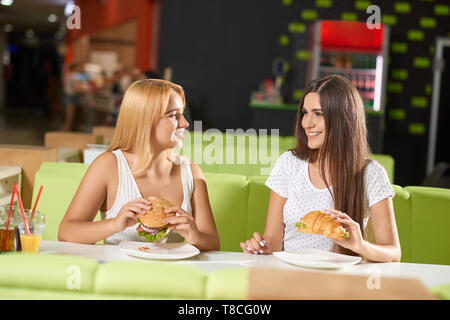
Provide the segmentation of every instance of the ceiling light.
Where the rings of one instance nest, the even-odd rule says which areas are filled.
[[[27,38],[32,38],[34,35],[34,31],[32,29],[28,29],[25,34]]]
[[[64,10],[65,16],[67,16],[67,17],[72,15],[74,10],[74,5],[75,7],[74,1],[70,0],[66,3]]]
[[[48,17],[48,22],[53,23],[57,21],[58,19],[57,15],[55,14],[50,14]]]
[[[8,24],[4,25],[4,29],[3,27],[4,32],[8,32],[7,33],[12,31],[13,30],[13,26],[11,24]]]
[[[62,32],[58,31],[57,31],[54,36],[56,40],[60,40],[64,37],[63,36]]]
[[[0,3],[2,5],[6,6],[10,6],[12,5],[14,1],[12,0],[1,0]]]

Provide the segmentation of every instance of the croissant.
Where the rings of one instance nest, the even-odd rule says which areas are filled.
[[[312,211],[308,213],[303,217],[295,225],[298,229],[299,232],[317,234],[326,236],[337,240],[341,240],[349,238],[349,234],[343,226],[338,222],[336,218],[326,214],[322,211],[318,210],[316,211]]]

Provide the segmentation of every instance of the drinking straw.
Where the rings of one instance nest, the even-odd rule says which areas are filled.
[[[6,227],[5,234],[2,240],[2,251],[4,251],[6,250],[6,246],[7,232],[9,227],[11,215],[12,215],[12,208],[14,200],[14,197],[17,186],[17,182],[14,182],[13,187],[10,203],[7,221],[6,223]]]
[[[35,202],[34,206],[31,213],[30,222],[30,224],[32,220],[37,206],[37,204],[39,200],[41,193],[43,189],[43,186],[41,185],[36,199]]]
[[[24,223],[24,225],[27,236],[30,236],[30,233],[28,225],[25,214],[22,201],[20,195],[20,193],[18,189],[17,184],[15,186],[16,194],[17,192],[18,201]]]

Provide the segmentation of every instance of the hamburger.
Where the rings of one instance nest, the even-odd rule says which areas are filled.
[[[298,227],[297,231],[303,233],[307,233],[323,235],[333,239],[339,240],[343,240],[349,238],[349,232],[338,222],[336,218],[327,214],[320,210],[316,210],[308,213],[297,222],[294,226]]]
[[[159,241],[163,239],[167,236],[171,226],[162,221],[167,218],[174,217],[177,213],[164,213],[164,209],[175,206],[171,202],[163,198],[151,196],[147,199],[152,203],[152,208],[143,214],[137,214],[137,218],[139,225],[136,229],[139,236],[144,236],[147,242],[154,242]]]

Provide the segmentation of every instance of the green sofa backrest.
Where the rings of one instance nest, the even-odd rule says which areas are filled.
[[[410,195],[411,199],[412,219],[411,234],[412,232],[411,245],[411,262],[420,263],[445,264],[450,265],[450,189],[427,187],[409,186],[404,188]]]
[[[37,172],[35,176],[35,181],[33,191],[33,198],[32,202],[34,204],[40,185],[44,187],[37,206],[37,210],[46,215],[46,227],[43,234],[43,239],[56,241],[60,222],[64,216],[70,203],[74,196],[88,166],[88,165],[80,163],[71,163],[45,162]],[[98,214],[96,219],[101,218]]]
[[[247,212],[248,204],[249,182],[245,176],[227,174],[205,173],[209,198],[212,210],[220,238],[220,247],[222,251],[241,251],[239,243],[246,239],[247,229]]]
[[[295,137],[291,136],[278,136],[278,146],[274,142],[274,138],[269,135],[264,136],[267,151],[265,151],[261,157],[260,151],[261,145],[263,140],[260,135],[233,135],[220,132],[214,133],[191,132],[183,137],[183,147],[179,152],[189,157],[193,162],[197,163],[204,172],[240,174],[248,177],[252,176],[269,175],[274,165],[276,160],[282,153],[295,147]],[[373,159],[379,162],[386,170],[392,184],[394,181],[394,160],[390,155],[378,154],[373,154]],[[238,155],[245,158],[242,162],[238,162]],[[272,144],[274,144],[274,152],[271,151]],[[273,161],[268,160],[273,156]]]
[[[248,209],[247,226],[246,239],[250,239],[255,231],[263,235],[265,228],[268,206],[270,195],[270,190],[265,184],[266,179],[267,181],[267,176],[253,176],[249,178],[249,192]]]
[[[401,187],[397,185],[392,185],[395,192],[395,196],[393,199],[393,203],[396,221],[399,237],[401,248],[401,262],[411,262],[411,244],[412,232],[411,228],[412,224],[411,203],[410,195],[406,190]]]

